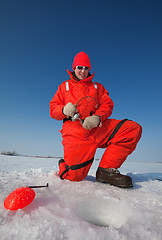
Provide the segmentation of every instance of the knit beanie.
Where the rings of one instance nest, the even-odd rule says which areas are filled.
[[[83,52],[80,52],[77,54],[76,55],[74,58],[73,65],[73,70],[75,70],[76,66],[85,66],[89,67],[89,71],[91,70],[91,66],[89,57],[88,56],[85,52],[81,51]]]

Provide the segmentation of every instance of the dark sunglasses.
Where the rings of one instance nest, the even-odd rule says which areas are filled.
[[[89,70],[89,67],[83,66],[76,66],[76,68],[80,70],[84,69],[85,70]]]

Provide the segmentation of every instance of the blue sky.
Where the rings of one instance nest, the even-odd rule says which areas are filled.
[[[15,0],[0,0],[0,113],[0,151],[16,151],[21,154],[52,156],[63,156],[61,133],[57,132],[61,129],[62,123],[49,117],[49,103],[61,82],[68,79],[67,69],[72,70],[73,57],[80,51],[85,51],[90,57],[92,68],[91,72],[95,71],[94,80],[103,84],[108,91],[115,105],[113,113],[111,117],[119,119],[128,118],[136,121],[143,126],[143,136],[136,150],[128,159],[132,161],[162,161],[162,143],[161,139],[162,133],[161,121],[162,117],[162,77],[162,0],[132,0],[78,1],[27,0],[29,1]],[[103,151],[97,151],[96,157],[100,157]]]

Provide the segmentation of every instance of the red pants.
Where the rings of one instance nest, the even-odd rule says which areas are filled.
[[[66,171],[66,165],[70,166],[80,164],[92,159],[93,159],[97,148],[106,148],[106,149],[101,159],[99,166],[103,168],[119,168],[126,159],[128,155],[132,153],[135,149],[137,144],[141,137],[142,129],[140,125],[135,122],[127,120],[119,129],[115,134],[113,138],[109,142],[108,140],[110,136],[114,130],[121,120],[109,119],[103,122],[102,127],[98,127],[91,130],[87,130],[82,127],[80,122],[78,120],[77,122],[67,121],[63,124],[62,132],[64,152],[64,162],[60,164],[59,169],[59,176],[64,172],[63,178],[68,179],[72,181],[80,181],[86,177],[90,168],[92,163],[88,164],[88,165],[77,170],[72,170]]]

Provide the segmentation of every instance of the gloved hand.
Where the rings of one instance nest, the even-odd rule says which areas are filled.
[[[63,114],[67,117],[71,116],[72,117],[76,111],[76,107],[70,102],[66,104],[63,109]]]
[[[100,116],[94,115],[92,116],[86,117],[82,125],[83,127],[83,128],[91,130],[93,128],[98,126],[100,122],[100,118],[101,120]]]

